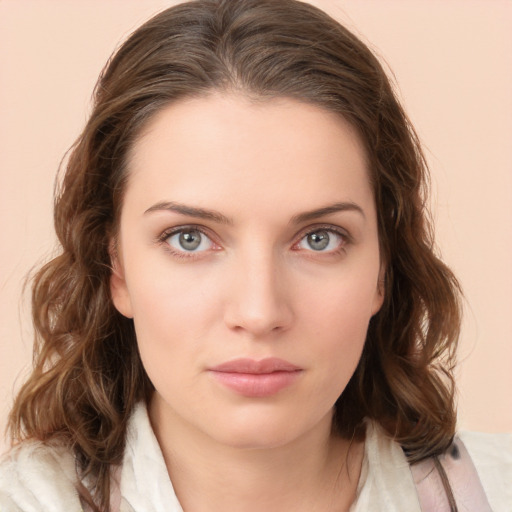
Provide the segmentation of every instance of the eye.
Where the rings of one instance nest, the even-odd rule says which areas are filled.
[[[198,229],[194,228],[183,228],[178,231],[175,231],[165,238],[166,243],[174,250],[180,252],[202,252],[213,248],[214,244],[210,238]]]
[[[297,249],[310,250],[317,252],[333,252],[343,247],[346,242],[346,236],[331,229],[323,228],[308,232],[296,245]]]

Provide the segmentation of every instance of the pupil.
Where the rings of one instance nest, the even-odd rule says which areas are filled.
[[[179,242],[182,247],[187,250],[195,250],[200,245],[201,239],[200,233],[197,230],[182,232],[179,237]]]
[[[329,235],[327,231],[319,231],[308,235],[308,243],[312,249],[317,251],[325,249],[329,243]]]

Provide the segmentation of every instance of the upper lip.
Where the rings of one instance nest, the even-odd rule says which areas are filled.
[[[269,374],[275,372],[291,372],[300,370],[302,369],[282,359],[272,357],[260,360],[256,360],[245,358],[234,359],[210,368],[211,371],[230,373],[263,374]]]

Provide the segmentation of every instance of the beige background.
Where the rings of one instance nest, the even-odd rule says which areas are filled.
[[[433,176],[433,206],[440,249],[463,283],[467,302],[458,373],[460,427],[488,431],[512,431],[512,66],[512,1],[495,0],[337,0],[312,1],[362,35],[394,71],[403,101],[426,146]],[[0,429],[4,426],[12,395],[30,366],[31,340],[27,301],[21,298],[22,283],[27,270],[50,255],[54,245],[52,226],[52,195],[54,174],[62,156],[78,134],[88,112],[90,95],[101,67],[117,44],[150,15],[173,3],[169,1],[141,0],[0,0]]]

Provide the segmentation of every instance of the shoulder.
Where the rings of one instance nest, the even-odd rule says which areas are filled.
[[[463,432],[459,433],[459,437],[464,444],[472,460],[489,500],[492,509],[496,511],[509,510],[512,503],[512,434],[503,433],[499,434],[490,434],[475,432]]]
[[[80,501],[75,487],[76,477],[75,462],[72,453],[64,446],[53,444],[47,444],[37,441],[26,441],[11,449],[0,461],[0,510],[11,512],[34,512],[44,510],[51,510],[56,512],[81,510]]]
[[[426,459],[411,467],[422,509],[426,511],[438,511],[451,510],[449,503],[449,494],[452,494],[460,510],[470,510],[502,512],[509,512],[512,501],[512,492],[510,486],[512,479],[512,436],[505,434],[487,434],[463,432],[457,436],[449,449],[439,457]],[[448,489],[445,481],[446,477],[448,481]]]
[[[497,433],[493,434],[476,432],[461,431],[458,436],[464,443],[473,459],[479,462],[485,466],[489,466],[512,467],[512,434],[508,433]]]

